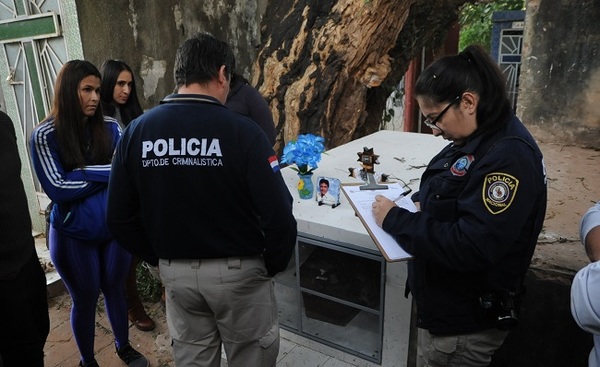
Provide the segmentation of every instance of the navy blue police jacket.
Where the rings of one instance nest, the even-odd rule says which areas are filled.
[[[422,176],[419,190],[411,199],[420,203],[421,211],[413,213],[397,207],[393,208],[384,219],[382,227],[395,238],[402,248],[415,257],[408,262],[408,286],[417,304],[417,327],[429,330],[433,335],[455,335],[474,332],[494,327],[496,318],[485,312],[480,304],[480,297],[487,293],[518,292],[530,263],[545,216],[547,197],[546,177],[542,154],[533,138],[517,117],[513,116],[500,130],[491,134],[475,136],[460,146],[449,144],[432,159]]]
[[[128,125],[116,150],[109,184],[108,211],[108,226],[120,244],[136,255],[155,263],[158,259],[204,259],[262,255],[268,272],[272,275],[285,269],[290,259],[296,240],[296,222],[292,212],[292,198],[283,180],[275,154],[265,134],[253,121],[228,109],[217,100],[209,96],[175,94],[165,98],[160,105],[146,112]]]

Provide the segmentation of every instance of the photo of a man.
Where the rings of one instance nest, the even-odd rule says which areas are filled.
[[[319,191],[316,196],[316,200],[319,205],[330,205],[334,207],[339,205],[339,182],[337,179],[333,179],[324,177],[319,177],[318,180],[319,187]]]

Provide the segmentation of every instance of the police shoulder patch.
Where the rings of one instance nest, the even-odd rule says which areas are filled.
[[[485,175],[482,192],[482,198],[485,206],[490,213],[494,214],[498,214],[506,210],[512,203],[517,191],[519,183],[519,180],[513,176],[502,172],[495,172]]]

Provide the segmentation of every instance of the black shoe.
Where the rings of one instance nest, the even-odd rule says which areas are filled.
[[[137,351],[128,343],[117,350],[117,354],[120,358],[122,360],[130,367],[149,367],[149,362],[142,354]]]
[[[86,363],[85,363],[82,361],[80,361],[79,366],[82,367],[100,367],[95,359],[93,361]]]

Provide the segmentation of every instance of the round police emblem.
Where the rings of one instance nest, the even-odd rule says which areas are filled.
[[[510,191],[507,185],[503,182],[496,182],[489,186],[488,193],[488,197],[496,203],[501,203],[505,202],[508,198]]]
[[[455,176],[464,176],[466,173],[469,167],[474,160],[474,156],[472,155],[467,155],[460,158],[454,163],[450,169],[451,173]]]

